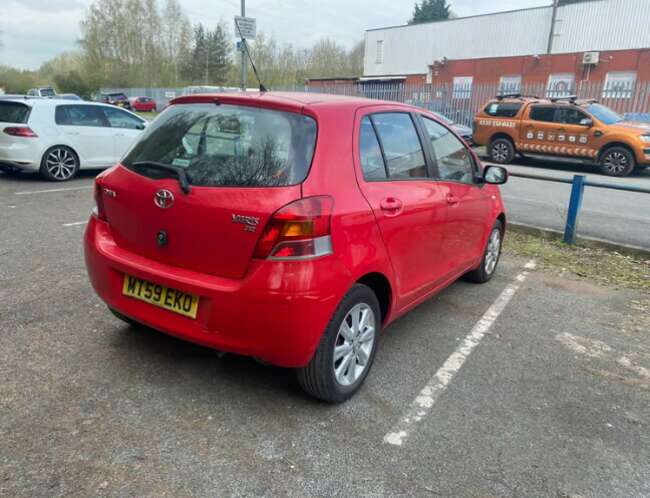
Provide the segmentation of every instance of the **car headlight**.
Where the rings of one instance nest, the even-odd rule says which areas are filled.
[[[650,134],[640,135],[641,142],[642,141],[646,143],[650,143]]]

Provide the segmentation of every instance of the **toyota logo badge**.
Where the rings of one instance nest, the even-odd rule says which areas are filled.
[[[154,202],[156,206],[162,209],[166,209],[172,206],[174,202],[174,196],[172,192],[166,189],[162,189],[157,191],[154,197]]]

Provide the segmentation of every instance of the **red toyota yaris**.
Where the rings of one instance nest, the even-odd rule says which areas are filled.
[[[200,95],[177,98],[149,127],[120,163],[97,177],[95,188],[96,205],[85,234],[85,259],[93,288],[117,316],[217,350],[249,355],[280,366],[296,368],[301,386],[311,395],[330,402],[340,402],[350,397],[360,386],[372,365],[381,329],[461,276],[480,283],[491,279],[498,263],[505,224],[504,208],[497,186],[507,180],[507,170],[494,166],[483,168],[472,150],[444,124],[424,110],[401,104],[318,94],[258,93],[248,94]]]

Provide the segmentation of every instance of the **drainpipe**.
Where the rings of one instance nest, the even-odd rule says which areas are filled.
[[[556,22],[557,12],[559,0],[554,0],[553,5],[552,12],[552,16],[550,29],[548,42],[547,49],[547,54],[551,54],[553,43],[554,34]]]

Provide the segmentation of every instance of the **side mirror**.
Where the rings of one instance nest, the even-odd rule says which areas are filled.
[[[582,118],[579,122],[580,125],[583,126],[589,127],[593,126],[593,120],[589,118]]]
[[[483,173],[483,182],[490,184],[501,185],[506,183],[508,179],[508,171],[504,167],[493,165],[489,165],[484,168]]]
[[[146,123],[142,123],[138,125],[137,124],[136,129],[140,130],[144,130],[146,127]]]

